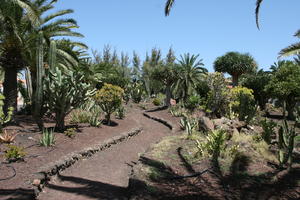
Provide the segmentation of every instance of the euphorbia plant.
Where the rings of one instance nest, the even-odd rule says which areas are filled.
[[[122,104],[122,99],[124,94],[124,90],[118,86],[116,86],[109,84],[104,84],[104,85],[101,89],[97,91],[95,96],[94,97],[94,98],[96,102],[101,108],[105,113],[105,119],[107,124],[110,125],[111,121],[111,114],[117,110]]]

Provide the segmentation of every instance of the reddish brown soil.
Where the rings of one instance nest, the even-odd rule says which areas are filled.
[[[56,143],[54,147],[46,148],[38,145],[41,134],[37,132],[37,128],[33,121],[27,117],[19,117],[20,122],[18,126],[10,126],[5,128],[19,133],[14,144],[25,148],[26,156],[23,162],[19,162],[7,164],[4,157],[4,151],[7,147],[0,143],[0,179],[9,179],[0,181],[0,199],[31,199],[33,195],[32,186],[30,180],[32,180],[32,174],[38,171],[39,168],[52,162],[57,160],[71,152],[82,150],[95,144],[117,135],[121,133],[126,132],[138,126],[139,124],[139,118],[141,118],[141,113],[129,109],[126,119],[122,120],[112,119],[119,125],[112,127],[103,125],[99,128],[90,127],[85,124],[80,124],[78,127],[78,133],[74,139],[69,138],[60,133],[56,133]],[[54,126],[54,123],[46,123],[45,126]],[[16,172],[16,174],[13,178],[8,178],[14,174],[13,168]]]
[[[133,165],[139,160],[139,154],[145,152],[151,144],[155,143],[161,140],[162,137],[172,134],[170,129],[161,124],[143,116],[141,111],[135,109],[135,114],[138,120],[138,124],[143,127],[143,131],[138,135],[107,150],[99,153],[92,157],[76,164],[62,173],[48,184],[46,189],[40,194],[38,199],[42,200],[71,199],[75,200],[96,199],[127,199],[127,190],[129,178]],[[170,115],[165,115],[165,117],[170,118]],[[166,111],[162,111],[161,113],[166,113]]]

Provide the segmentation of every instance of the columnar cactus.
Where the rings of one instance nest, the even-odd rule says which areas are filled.
[[[43,51],[43,37],[42,33],[39,33],[39,36],[37,42],[37,46],[36,53],[37,57],[36,76],[36,87],[34,103],[34,116],[38,126],[39,126],[40,130],[44,129],[43,128],[42,115],[43,95],[43,82],[44,70]]]

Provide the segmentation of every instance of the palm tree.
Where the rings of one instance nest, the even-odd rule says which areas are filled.
[[[71,36],[82,37],[82,35],[71,30],[78,27],[75,20],[71,19],[58,19],[56,18],[74,12],[71,10],[63,10],[47,15],[47,12],[54,8],[54,4],[58,1],[38,0],[27,1],[15,0],[5,0],[3,5],[1,2],[0,9],[0,65],[5,69],[4,94],[6,98],[4,110],[11,106],[16,109],[17,105],[17,72],[29,65],[32,74],[33,81],[34,83],[36,60],[36,51],[38,35],[42,34],[45,45],[44,48],[47,48],[50,44],[51,39],[60,36]],[[58,58],[73,64],[76,65],[78,60],[68,52],[65,51],[58,46],[57,51]],[[86,46],[80,43],[73,43],[81,47]]]
[[[178,75],[178,79],[174,86],[174,91],[175,95],[179,98],[181,98],[185,101],[194,92],[198,82],[200,81],[203,76],[203,75],[207,73],[207,69],[203,68],[204,65],[202,61],[202,59],[198,60],[199,55],[191,55],[188,53],[182,56],[181,54],[181,58],[179,61]]]
[[[247,73],[255,72],[257,68],[257,64],[254,59],[250,54],[246,53],[247,54],[243,54],[236,52],[229,52],[222,56],[217,58],[214,63],[214,67],[215,71],[227,73],[231,75],[232,77],[233,86],[237,86],[240,75]]]
[[[2,0],[0,6],[0,64],[5,72],[3,85],[4,89],[3,93],[6,98],[4,102],[4,111],[7,113],[8,107],[12,107],[16,109],[17,105],[17,74],[19,70],[23,69],[26,65],[24,50],[27,48],[27,44],[28,39],[27,34],[37,23],[36,13],[33,10],[29,1],[13,0]]]

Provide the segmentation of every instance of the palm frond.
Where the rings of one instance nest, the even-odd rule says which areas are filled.
[[[279,57],[287,57],[289,56],[296,55],[300,54],[300,42],[293,44],[281,50],[279,54]]]
[[[57,17],[62,16],[68,14],[70,14],[74,12],[72,9],[65,9],[67,10],[62,10],[47,16],[43,18],[43,22],[45,23]]]
[[[165,16],[169,16],[171,8],[172,8],[175,1],[176,0],[167,0],[165,7]]]
[[[259,25],[259,14],[261,3],[264,1],[262,0],[257,0],[256,3],[255,15],[256,17],[256,23],[258,30],[260,28]]]

